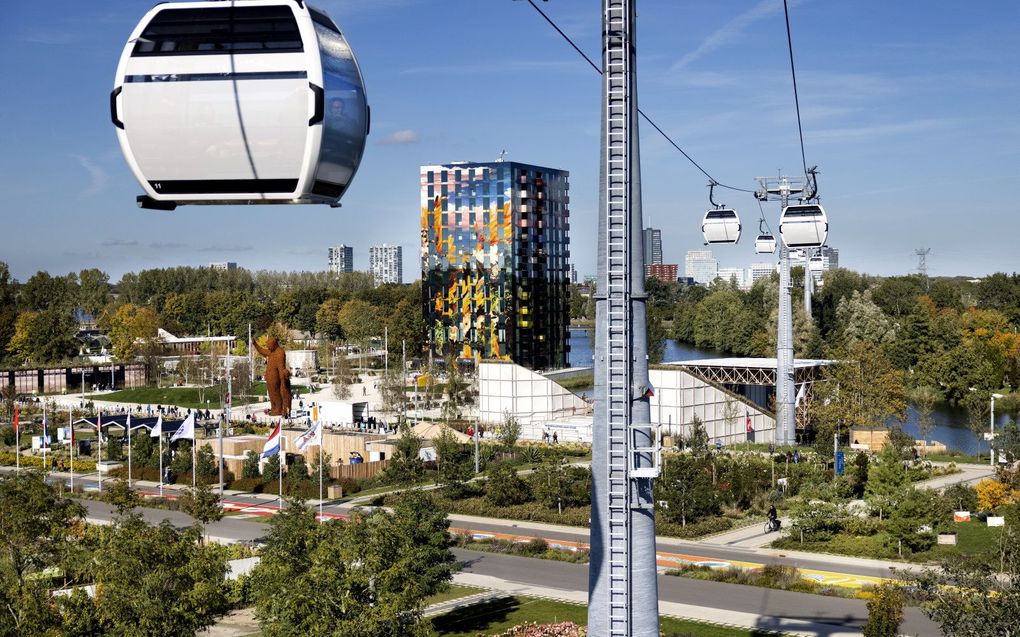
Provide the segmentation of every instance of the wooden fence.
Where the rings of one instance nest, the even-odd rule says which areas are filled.
[[[388,466],[390,461],[388,459],[379,461],[350,464],[336,465],[331,468],[331,474],[334,479],[345,479],[362,480],[374,477]]]

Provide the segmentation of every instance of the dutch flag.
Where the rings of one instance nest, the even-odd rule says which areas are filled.
[[[279,453],[281,445],[281,421],[280,420],[271,432],[264,446],[261,456],[263,458],[267,458]]]

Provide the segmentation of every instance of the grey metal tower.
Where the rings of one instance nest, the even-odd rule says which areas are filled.
[[[591,557],[589,572],[588,632],[594,637],[650,636],[659,634],[652,483],[659,471],[659,447],[650,422],[642,227],[635,63],[635,0],[603,0],[603,88],[596,310],[595,385],[595,414],[593,427]]]
[[[803,286],[804,288],[804,308],[808,319],[810,320],[812,316],[812,297],[814,286],[814,280],[811,271],[811,261],[815,248],[804,248],[805,258],[805,277]]]
[[[918,257],[918,272],[924,280],[927,291],[929,284],[927,262],[927,257],[931,252],[931,248],[921,248],[915,249],[915,253]]]
[[[792,286],[790,270],[790,253],[784,242],[780,242],[780,270],[777,336],[777,360],[776,393],[777,426],[776,437],[777,443],[785,445],[796,444],[793,331],[792,300]],[[783,176],[774,178],[766,177],[756,178],[762,188],[754,196],[761,201],[768,201],[771,197],[779,200],[784,208],[788,205],[791,195],[803,193],[805,187],[802,181]]]

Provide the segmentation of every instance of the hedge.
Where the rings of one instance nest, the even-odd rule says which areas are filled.
[[[20,458],[20,466],[30,468],[43,468],[43,461],[41,456],[28,456],[22,455]],[[74,463],[74,468],[76,472],[94,472],[96,469],[96,462],[89,460],[80,460],[76,457]],[[18,462],[16,456],[13,452],[0,452],[0,465],[9,466],[17,466]],[[56,465],[55,460],[52,456],[47,455],[47,460],[50,470],[54,470]],[[65,461],[65,471],[70,471],[70,466],[69,461]]]

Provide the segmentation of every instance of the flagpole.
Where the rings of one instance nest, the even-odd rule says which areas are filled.
[[[164,482],[163,463],[163,447],[162,416],[161,413],[158,417],[156,427],[158,428],[159,450],[159,489],[160,497],[163,498],[163,486]]]
[[[42,442],[43,456],[43,462],[44,482],[47,471],[47,447],[46,443],[47,429],[47,416],[46,401],[44,397],[43,402],[43,422],[42,420],[43,428]]]
[[[102,459],[102,441],[101,418],[101,407],[98,407],[97,413],[98,443],[98,454],[96,466],[97,470],[99,489],[100,493],[102,493],[102,472],[100,466]]]
[[[192,462],[193,492],[197,486],[197,431],[192,431],[192,456],[193,464]]]
[[[228,341],[227,346],[227,390],[225,410],[220,422],[219,431],[219,466],[220,500],[222,505],[224,494],[224,429],[230,422],[232,399],[232,363],[230,347],[230,343]]]
[[[128,487],[130,490],[132,483],[132,453],[131,449],[132,445],[131,438],[131,419],[130,406],[126,422],[127,429],[128,459]]]
[[[74,438],[73,421],[73,403],[69,408],[69,426],[70,448],[70,489],[73,495],[74,487],[74,467],[73,463],[75,442]]]
[[[20,476],[20,437],[19,414],[19,409],[16,404],[14,407],[14,416],[13,421],[16,434],[16,474]]]
[[[313,405],[312,410],[314,417],[314,423],[313,425],[317,442],[319,447],[319,522],[321,523],[323,519],[323,446],[324,438],[319,417],[319,410],[318,405]]]
[[[278,488],[278,510],[282,512],[282,489],[283,467],[283,463],[285,462],[284,445],[285,438],[283,433],[282,424],[282,417],[280,423],[280,447],[277,454],[278,456],[279,479]]]

